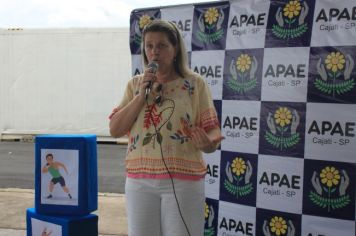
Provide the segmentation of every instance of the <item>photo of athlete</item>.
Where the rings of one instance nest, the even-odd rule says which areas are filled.
[[[39,236],[59,236],[63,235],[62,232],[62,226],[57,224],[42,220],[40,220],[35,218],[31,218],[31,230],[28,235]]]
[[[47,232],[47,228],[44,228],[42,232],[41,236],[51,236],[52,235],[52,231]]]
[[[49,183],[49,195],[47,196],[47,200],[48,199],[54,198],[52,194],[54,189],[54,186],[58,183],[60,184],[64,192],[67,193],[69,198],[72,199],[72,197],[67,187],[64,179],[60,172],[60,167],[61,169],[62,167],[68,176],[68,171],[66,167],[63,163],[56,161],[54,161],[54,155],[50,153],[46,155],[46,162],[47,162],[44,167],[43,165],[42,172],[43,173],[49,173],[52,177],[51,181]]]

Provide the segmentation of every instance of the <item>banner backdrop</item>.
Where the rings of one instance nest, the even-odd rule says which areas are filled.
[[[294,1],[236,0],[134,10],[131,14],[130,41],[132,56],[133,74],[142,73],[140,45],[142,28],[153,19],[160,18],[174,22],[182,32],[189,56],[191,68],[203,76],[210,87],[225,138],[218,151],[204,156],[208,169],[206,180],[205,236],[209,235],[320,236],[355,236],[356,130],[356,85],[355,81],[356,39],[356,2],[352,0],[300,0]]]

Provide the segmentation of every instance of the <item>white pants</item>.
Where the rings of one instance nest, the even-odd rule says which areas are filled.
[[[187,231],[181,218],[173,192],[171,179],[142,179],[126,178],[125,192],[128,221],[128,236],[183,236],[188,235]],[[184,220],[186,223],[191,236],[203,236],[204,232],[204,205],[205,201],[204,184],[204,179],[193,181],[180,180],[174,179],[174,185],[178,201]]]

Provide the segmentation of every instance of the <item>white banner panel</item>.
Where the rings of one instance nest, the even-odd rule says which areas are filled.
[[[261,0],[254,1],[248,0],[244,0],[240,1],[232,1],[230,5],[230,12],[228,24],[227,40],[226,49],[258,48],[264,48],[264,40],[260,39],[265,37],[265,34],[267,25],[268,13],[270,3],[269,1]]]
[[[258,181],[257,190],[257,207],[268,209],[300,214],[302,211],[303,185],[303,161],[302,159],[273,156],[259,155],[259,161],[257,181]]]
[[[143,63],[141,55],[132,55],[131,59],[132,67],[131,66],[132,70],[132,73],[133,75],[137,75],[143,73]]]
[[[220,155],[221,155],[220,151],[216,151],[216,152],[208,154],[204,154],[204,159],[207,165],[207,173],[205,177],[205,184],[206,192],[205,190],[206,197],[217,200],[219,199],[220,179]]]
[[[225,51],[202,51],[192,52],[191,57],[191,67],[194,71],[198,73],[204,77],[211,90],[212,98],[222,100],[222,86],[223,82],[224,62]]]
[[[281,101],[304,102],[307,100],[308,73],[309,49],[308,47],[300,48],[297,47],[293,48],[269,48],[264,50],[263,72],[262,83],[262,100],[267,101]]]
[[[354,236],[355,234],[355,222],[353,222],[342,220],[330,218],[310,216],[311,215],[303,215],[302,218],[302,236],[317,236],[321,235],[328,236]]]
[[[258,153],[259,131],[260,102],[248,101],[232,101],[224,100],[222,104],[222,133],[225,138],[222,142],[222,149],[224,150],[241,152],[252,153]]]
[[[250,207],[238,204],[233,204],[226,202],[221,201],[219,209],[218,231],[217,235],[221,236],[232,235],[241,236],[250,235],[254,235],[255,229],[256,213],[254,207]]]
[[[185,45],[187,51],[191,51],[191,39],[193,24],[193,8],[189,5],[185,5],[187,6],[181,6],[171,7],[165,8],[161,10],[161,18],[167,20],[174,22],[181,32]]]
[[[305,148],[305,158],[310,159],[335,161],[356,163],[355,153],[356,141],[356,121],[355,116],[356,105],[352,104],[340,104],[331,108],[329,104],[313,103],[308,103],[307,106],[306,125]]]
[[[353,0],[344,0],[340,1],[326,0],[316,1],[315,8],[313,24],[313,28],[311,42],[311,46],[327,46],[331,45],[340,46],[351,45],[355,45],[356,31],[356,2]]]

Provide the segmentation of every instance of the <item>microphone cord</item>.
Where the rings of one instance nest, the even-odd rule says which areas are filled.
[[[175,187],[172,175],[165,161],[163,153],[161,141],[163,140],[158,141],[158,138],[157,140],[158,144],[159,144],[161,156],[161,158],[167,171],[170,178],[174,195],[175,199],[178,209],[180,216],[187,232],[189,236],[191,236],[190,232],[186,223],[183,216],[179,202],[176,194]],[[151,110],[148,110],[150,118],[151,121],[154,127],[156,135],[158,135],[158,131],[152,115],[150,111]],[[148,99],[146,99],[146,107],[149,109]]]

